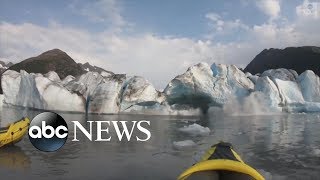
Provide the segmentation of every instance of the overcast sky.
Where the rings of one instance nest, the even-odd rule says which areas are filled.
[[[78,62],[87,62],[117,73],[124,73],[143,76],[150,81],[158,88],[164,88],[167,83],[178,74],[183,73],[189,66],[199,62],[235,64],[240,67],[244,67],[261,51],[266,48],[283,48],[289,46],[300,46],[309,45],[320,46],[320,1],[286,0],[237,0],[198,0],[126,0],[96,0],[92,1],[72,0],[32,0],[28,1],[0,0],[0,60],[16,62],[41,53],[50,49],[58,48],[66,52]]]

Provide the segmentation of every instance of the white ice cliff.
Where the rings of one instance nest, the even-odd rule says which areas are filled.
[[[135,76],[131,78],[126,82],[125,83],[123,87],[123,92],[121,96],[121,110],[125,110],[138,103],[146,102],[150,102],[161,103],[165,100],[165,96],[160,92],[155,89],[152,84],[142,77],[136,76]]]
[[[253,82],[245,76],[245,74],[233,65],[214,64],[210,67],[207,63],[200,63],[196,65],[189,68],[186,73],[178,76],[171,81],[168,85],[164,91],[167,97],[169,104],[187,104],[193,107],[200,107],[203,109],[208,108],[208,106],[223,106],[231,97],[240,98],[240,99],[249,95],[250,91],[254,88]]]
[[[244,73],[234,65],[214,64],[210,66],[205,63],[200,63],[191,67],[183,74],[177,76],[169,83],[163,92],[156,90],[151,83],[142,77],[137,76],[129,77],[124,74],[110,74],[108,73],[100,74],[96,72],[88,72],[78,77],[74,77],[70,75],[61,80],[55,72],[51,71],[44,75],[40,74],[28,73],[24,71],[18,72],[10,70],[4,72],[1,80],[3,92],[3,104],[20,106],[38,109],[95,113],[129,113],[183,115],[192,115],[207,111],[211,107],[218,107],[228,112],[253,113],[258,112],[315,112],[320,111],[320,79],[313,71],[308,70],[299,75],[294,70],[282,69],[274,69],[268,70],[260,74],[253,75],[249,73]]]
[[[154,88],[149,82],[142,77],[127,77],[123,74],[112,74],[108,75],[104,73],[103,76],[96,72],[88,72],[77,78],[69,75],[61,81],[58,75],[54,72],[50,72],[44,75],[40,74],[29,73],[22,71],[19,73],[8,69],[2,76],[2,82],[4,98],[4,103],[6,104],[26,107],[38,109],[43,109],[65,111],[85,112],[92,113],[118,113],[121,111],[130,112],[134,109],[147,107],[151,104],[158,104],[161,108],[156,108],[159,112],[155,114],[161,114],[162,108],[169,108],[166,106],[160,104],[165,100],[165,96]]]
[[[113,75],[111,76],[103,79],[102,83],[97,84],[90,94],[87,100],[87,105],[89,114],[90,113],[118,113],[120,110],[120,100],[122,88],[124,82],[127,76],[123,75]]]

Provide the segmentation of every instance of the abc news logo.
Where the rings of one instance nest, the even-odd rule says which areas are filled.
[[[33,146],[41,151],[50,152],[56,151],[62,147],[66,143],[68,136],[68,127],[66,121],[59,115],[55,113],[51,112],[45,112],[38,115],[31,121],[28,133],[29,133],[29,139]],[[136,141],[148,141],[151,137],[150,131],[143,126],[150,126],[150,121],[143,121],[131,121],[132,125],[131,130],[127,125],[127,121],[87,121],[89,124],[89,131],[85,128],[77,121],[72,121],[74,130],[74,137],[72,141],[81,141],[77,138],[78,130],[82,133],[91,141],[93,140],[93,130],[92,132],[93,123],[96,123],[96,136],[97,138],[93,141],[111,141],[111,137],[109,134],[109,127],[113,126],[119,141],[123,140],[125,135],[128,141],[131,141],[133,132],[136,128],[140,132],[144,134],[142,138],[137,136],[135,138]]]
[[[297,10],[303,13],[304,16],[315,17],[315,18],[318,17],[320,12],[319,13],[320,3],[318,2],[309,2],[307,1],[303,3],[302,6],[298,7],[298,9]]]

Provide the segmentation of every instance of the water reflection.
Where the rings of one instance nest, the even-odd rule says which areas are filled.
[[[31,162],[30,158],[25,153],[20,147],[12,145],[13,146],[9,145],[11,146],[7,146],[0,149],[0,167],[2,168],[14,170],[25,170],[29,169]]]

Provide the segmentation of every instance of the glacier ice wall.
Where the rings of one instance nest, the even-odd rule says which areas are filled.
[[[3,91],[3,102],[8,105],[20,106],[41,109],[82,112],[95,113],[130,113],[153,114],[184,115],[192,115],[207,112],[210,107],[218,107],[227,113],[234,114],[255,114],[279,112],[316,112],[320,111],[320,78],[310,70],[308,70],[299,75],[294,70],[282,69],[271,69],[259,74],[254,75],[243,72],[233,65],[217,64],[215,63],[210,66],[206,63],[200,63],[188,68],[186,72],[177,76],[169,82],[166,88],[161,92],[154,88],[152,84],[142,77],[138,76],[129,77],[124,74],[100,74],[96,72],[88,72],[78,77],[68,76],[61,80],[55,72],[51,71],[44,75],[40,74],[28,73],[23,70],[19,72],[8,70],[4,72],[1,80]]]

